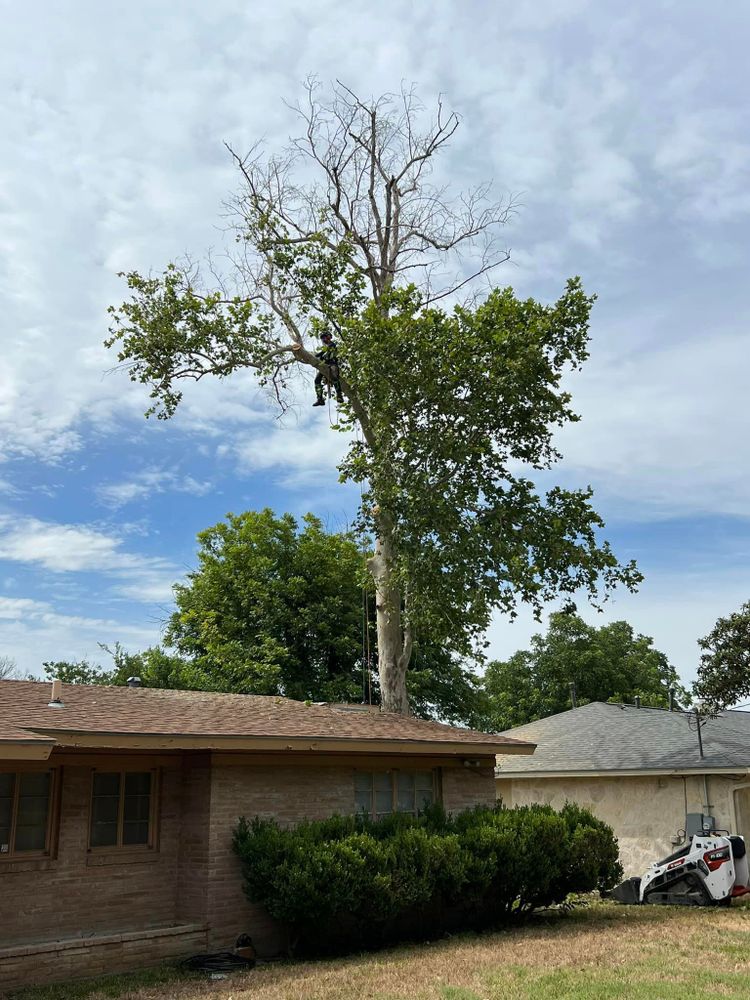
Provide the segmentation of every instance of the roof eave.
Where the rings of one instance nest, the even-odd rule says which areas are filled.
[[[121,750],[131,749],[176,750],[184,749],[312,752],[316,753],[335,752],[354,753],[378,753],[477,758],[488,757],[494,762],[496,755],[531,755],[535,749],[535,744],[518,742],[508,743],[492,740],[486,742],[462,741],[326,737],[244,736],[197,735],[193,734],[102,732],[36,729],[40,734],[53,740],[55,745],[62,748],[89,748]]]
[[[673,768],[622,769],[556,770],[521,770],[507,771],[499,767],[495,769],[496,780],[527,779],[623,777],[670,776],[678,777],[699,774],[743,774],[750,773],[750,765],[738,765],[724,767],[688,766]]]
[[[0,739],[0,761],[19,761],[36,760],[43,761],[48,759],[55,745],[55,740],[31,739]]]

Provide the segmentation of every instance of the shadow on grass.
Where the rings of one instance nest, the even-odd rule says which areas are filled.
[[[20,988],[5,994],[9,1000],[84,1000],[95,995],[99,997],[116,998],[137,990],[199,981],[206,978],[197,973],[186,971],[176,964],[167,964],[138,972],[104,976],[71,982],[64,982],[45,986]]]

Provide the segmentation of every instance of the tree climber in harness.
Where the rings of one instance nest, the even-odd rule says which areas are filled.
[[[315,380],[316,399],[312,406],[324,406],[324,384],[333,385],[338,403],[342,403],[344,399],[341,389],[337,347],[330,332],[324,332],[321,336],[323,347],[315,356],[327,366],[327,372],[318,371]]]

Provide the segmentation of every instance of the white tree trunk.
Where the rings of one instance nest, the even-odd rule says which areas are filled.
[[[393,569],[395,552],[391,527],[382,523],[382,518],[374,555],[367,563],[374,580],[376,595],[376,619],[378,650],[378,666],[381,694],[381,703],[384,711],[409,715],[409,705],[406,684],[406,673],[411,656],[412,644],[411,628],[402,623],[402,595],[398,582],[394,580]]]

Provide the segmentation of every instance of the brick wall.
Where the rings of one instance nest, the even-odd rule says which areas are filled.
[[[59,836],[57,855],[47,860],[0,864],[0,945],[37,941],[73,934],[85,935],[109,931],[136,930],[176,921],[176,875],[181,812],[179,770],[163,771],[160,798],[159,849],[140,860],[120,857],[114,851],[105,855],[94,855],[87,852],[87,829],[89,812],[91,768],[65,766],[62,775]]]
[[[446,811],[456,813],[477,805],[494,806],[496,801],[494,762],[492,766],[473,768],[443,768],[442,781],[443,801]]]
[[[354,807],[353,771],[351,767],[221,766],[213,768],[211,792],[211,859],[209,869],[208,923],[210,947],[219,950],[232,946],[240,933],[249,933],[261,954],[272,954],[283,948],[285,943],[277,926],[262,909],[249,903],[243,893],[240,864],[232,851],[231,838],[239,816],[275,818],[285,824],[294,824],[306,818],[321,819],[336,813],[350,813]]]
[[[185,754],[182,761],[161,770],[159,849],[139,860],[108,852],[104,857],[86,852],[91,768],[66,764],[63,770],[58,851],[52,859],[0,866],[0,994],[13,983],[54,981],[147,966],[164,958],[204,950],[223,950],[232,946],[240,933],[250,933],[261,954],[274,954],[286,946],[279,928],[260,907],[250,905],[243,893],[240,867],[230,844],[239,815],[273,817],[286,825],[354,810],[354,763],[310,766],[241,763],[211,765],[209,755]],[[494,801],[495,789],[492,769],[443,768],[442,776],[443,804],[454,813],[475,804]]]
[[[341,765],[321,768],[278,766],[218,766],[213,769],[211,791],[211,837],[208,891],[209,948],[220,950],[231,947],[240,933],[249,933],[261,955],[271,955],[284,948],[285,943],[278,927],[261,908],[249,903],[243,893],[240,865],[231,848],[232,832],[240,815],[270,817],[290,825],[305,819],[321,819],[336,813],[348,813],[354,810],[353,766]],[[443,800],[447,810],[457,812],[477,804],[495,804],[494,767],[480,769],[444,768],[442,775]]]
[[[210,843],[210,814],[211,774],[210,757],[206,755],[187,756],[184,760],[182,772],[181,807],[182,816],[178,852],[177,917],[187,922],[205,922],[208,906],[209,853]]]
[[[7,949],[0,944],[0,997],[8,989],[26,985],[64,981],[89,976],[143,969],[158,964],[167,959],[204,952],[206,945],[206,931],[202,926],[183,926],[178,927],[98,936],[94,938],[61,939],[41,945],[15,946]]]

